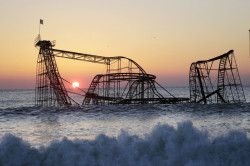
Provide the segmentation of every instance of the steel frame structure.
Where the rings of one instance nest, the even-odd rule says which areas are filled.
[[[85,96],[81,105],[98,104],[148,104],[155,103],[168,104],[184,102],[188,101],[188,98],[177,98],[170,93],[168,91],[155,81],[156,76],[146,73],[144,69],[137,63],[131,59],[122,56],[112,57],[106,57],[94,55],[72,52],[63,50],[53,49],[55,42],[43,40],[38,36],[35,41],[35,46],[40,48],[37,63],[36,88],[36,106],[53,106],[57,105],[64,106],[70,106],[74,102],[76,103],[68,94],[63,82],[64,80],[60,75],[55,59],[57,57],[77,60],[82,61],[102,64],[106,65],[107,69],[105,74],[96,75],[93,79],[87,91],[84,95]],[[164,94],[160,93],[156,87],[156,85],[162,89],[166,93]]]
[[[66,106],[71,105],[71,101],[69,96],[63,83],[63,81],[61,77],[55,60],[55,57],[52,50],[51,50],[54,45],[52,42],[48,41],[40,41],[35,45],[40,46],[40,49],[37,62],[37,66],[36,87],[36,105],[39,106],[50,106],[61,105],[59,106],[68,105]]]
[[[238,69],[236,61],[233,50],[230,51],[222,55],[208,60],[202,61],[198,61],[191,64],[190,69],[189,75],[190,97],[190,101],[200,103],[233,103],[246,102],[246,101]],[[216,76],[213,80],[211,72],[216,72],[217,78]],[[218,61],[218,67],[213,65]]]

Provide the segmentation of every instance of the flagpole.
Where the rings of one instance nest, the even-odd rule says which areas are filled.
[[[39,21],[39,37],[40,35],[40,26],[41,24],[39,19]]]

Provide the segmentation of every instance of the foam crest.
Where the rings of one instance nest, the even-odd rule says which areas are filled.
[[[175,128],[166,124],[159,124],[154,127],[152,131],[143,138],[138,137],[137,135],[130,135],[125,131],[121,131],[120,135],[116,138],[107,136],[102,134],[98,135],[94,140],[70,140],[65,137],[61,140],[52,141],[49,146],[46,147],[34,148],[27,142],[10,134],[6,134],[1,140],[0,145],[0,165],[6,166],[11,165],[30,165],[34,166],[43,165],[49,166],[54,165],[66,166],[71,165],[100,165],[104,166],[123,165],[136,166],[141,165],[145,166],[156,165],[187,165],[185,166],[194,165],[248,165],[250,162],[250,140],[245,133],[235,131],[231,131],[226,135],[222,135],[211,140],[208,139],[208,133],[205,131],[201,131],[195,128],[190,120],[178,124],[177,128]]]

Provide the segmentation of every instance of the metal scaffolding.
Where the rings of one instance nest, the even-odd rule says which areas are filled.
[[[71,101],[69,96],[68,95],[62,79],[58,70],[54,55],[52,49],[54,45],[52,42],[48,41],[40,41],[35,45],[40,47],[40,49],[37,62],[37,67],[36,88],[36,105],[38,106],[42,105],[43,106],[51,106],[58,105],[62,106],[64,105],[68,106],[71,105]]]
[[[190,95],[190,101],[200,103],[233,103],[246,102],[246,101],[238,69],[233,50],[230,51],[222,55],[208,60],[202,61],[198,61],[191,64],[190,69],[189,77]],[[217,66],[213,65],[217,63]]]
[[[39,36],[35,41],[35,46],[40,48],[37,64],[36,89],[36,106],[53,106],[57,105],[64,106],[70,106],[73,102],[79,105],[81,104],[75,102],[68,94],[63,81],[67,81],[61,77],[56,64],[55,57],[71,59],[82,61],[102,64],[106,65],[107,69],[105,74],[100,74],[95,76],[83,98],[82,105],[97,104],[149,104],[153,103],[168,104],[184,102],[188,101],[188,98],[177,98],[170,93],[163,87],[155,81],[156,76],[146,73],[141,66],[131,59],[119,56],[115,57],[106,57],[94,55],[72,52],[63,50],[53,49],[55,45],[53,42],[44,40],[42,41]]]

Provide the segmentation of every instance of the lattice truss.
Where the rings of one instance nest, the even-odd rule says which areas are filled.
[[[40,43],[41,48],[40,49],[37,62],[37,66],[36,87],[36,105],[41,106],[45,106],[66,105],[71,105],[71,101],[69,96],[68,95],[62,79],[58,70],[57,66],[53,52],[51,49],[53,45],[50,41],[46,41]]]
[[[220,56],[204,61],[199,61],[191,64],[190,69],[189,77],[190,93],[190,102],[207,103],[237,103],[246,101],[241,81],[236,61],[233,50],[230,51]]]
[[[58,57],[88,62],[103,64],[107,66],[106,73],[97,75],[95,76],[86,92],[82,90],[84,92],[83,96],[82,105],[97,104],[135,104],[158,103],[176,103],[188,101],[188,98],[177,98],[170,93],[154,80],[157,78],[153,75],[146,73],[141,66],[131,59],[124,57],[105,57],[87,54],[73,52],[55,49],[53,49],[54,43],[49,41],[45,41],[37,40],[35,45],[40,48],[37,64],[36,91],[36,106],[53,106],[57,105],[64,106],[68,106],[74,103],[81,105],[67,94],[70,92],[65,88],[64,83],[66,80],[61,77],[54,57]],[[160,87],[161,94],[159,91]]]

